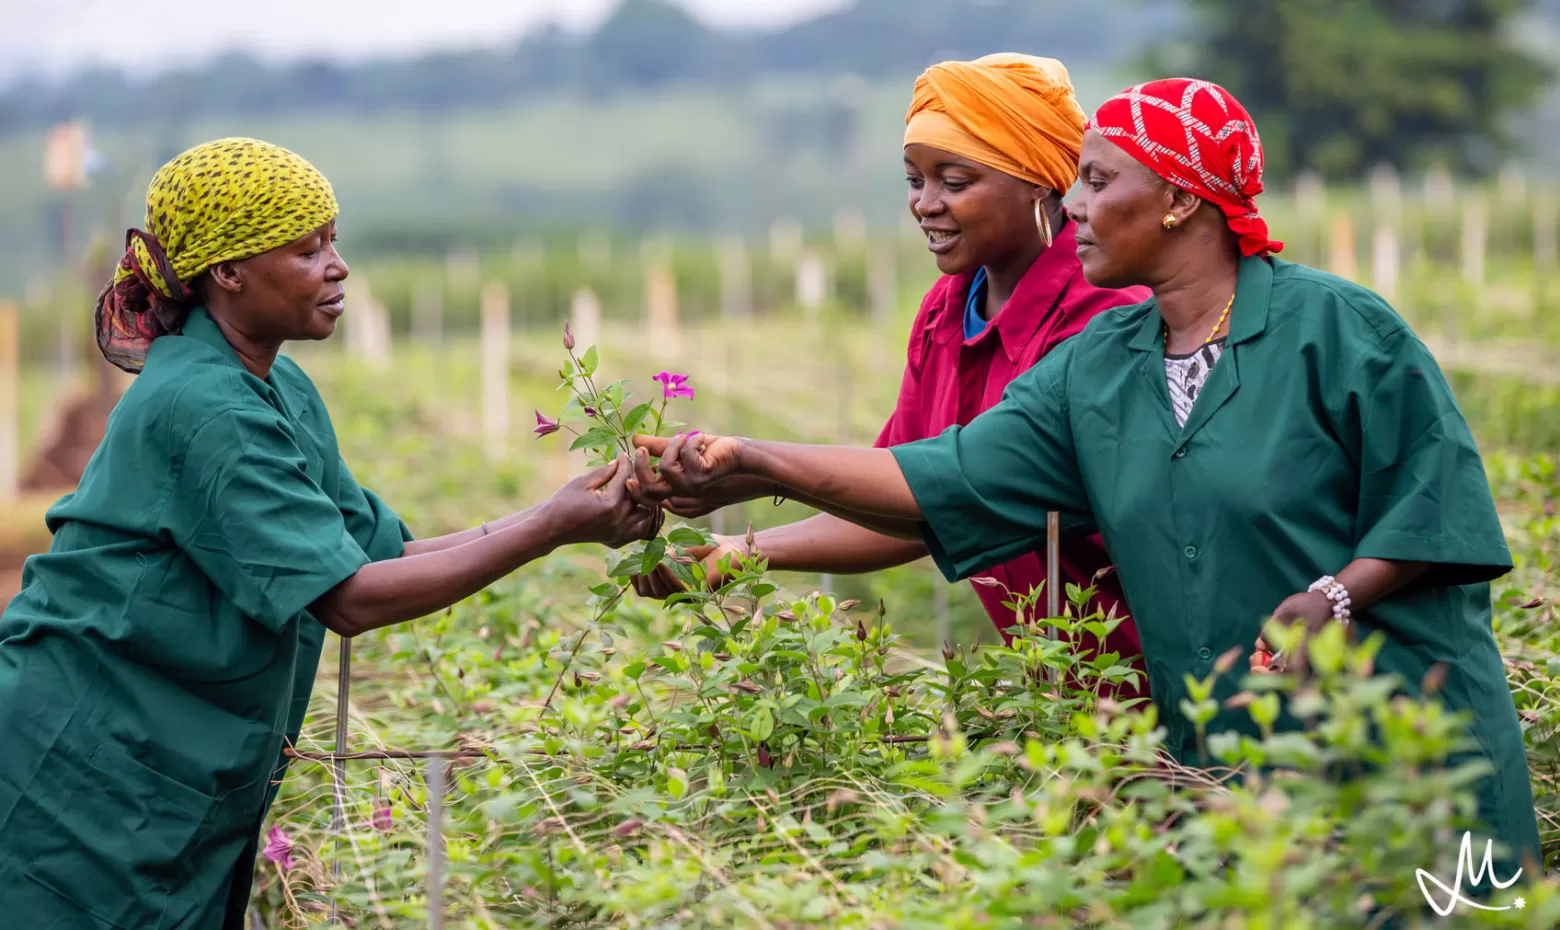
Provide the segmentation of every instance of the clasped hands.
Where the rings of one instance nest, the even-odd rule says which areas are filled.
[[[718,437],[695,431],[670,437],[634,436],[636,452],[630,487],[638,498],[684,518],[698,518],[726,506],[764,497],[772,492],[773,484],[742,472],[742,440],[731,437]],[[713,586],[722,583],[718,563],[729,554],[750,555],[744,538],[716,536],[716,545],[691,548],[688,555],[704,563],[707,582]],[[661,600],[685,589],[682,583],[663,565],[650,574],[634,578],[633,584],[638,595]],[[660,459],[657,466],[652,466],[652,457]]]

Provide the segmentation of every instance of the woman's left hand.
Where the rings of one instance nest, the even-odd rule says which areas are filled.
[[[742,440],[732,437],[709,436],[698,431],[669,438],[639,435],[632,438],[638,450],[635,460],[635,492],[652,501],[662,501],[676,497],[685,499],[702,498],[714,487],[737,472],[741,453]],[[653,455],[660,459],[658,466],[652,470],[649,459]]]

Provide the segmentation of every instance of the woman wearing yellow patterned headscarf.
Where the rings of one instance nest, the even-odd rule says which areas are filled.
[[[7,925],[42,930],[120,927],[147,930],[242,928],[261,826],[285,767],[283,749],[298,737],[327,628],[347,637],[439,611],[560,545],[587,541],[617,546],[655,530],[658,512],[629,495],[627,463],[616,463],[573,481],[537,507],[462,533],[417,542],[382,499],[357,484],[340,455],[326,408],[307,375],[278,351],[289,340],[327,338],[344,309],[342,282],[349,272],[334,247],[337,205],[326,179],[298,154],[257,140],[227,139],[194,147],[158,171],[148,193],[146,229],[129,232],[126,255],[96,306],[99,343],[110,362],[139,375],[123,396],[77,489],[50,509],[51,552],[27,560],[20,592],[0,617],[0,889]]]

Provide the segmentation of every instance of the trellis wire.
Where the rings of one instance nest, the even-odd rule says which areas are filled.
[[[339,650],[338,689],[336,716],[335,751],[336,757],[333,761],[333,806],[332,829],[333,836],[340,837],[346,826],[346,788],[344,755],[347,747],[347,728],[350,699],[350,681],[352,641],[349,637],[341,637]],[[339,906],[333,896],[331,904],[330,919],[332,923],[340,923]],[[340,865],[339,861],[332,864],[332,878],[338,886],[341,876]]]

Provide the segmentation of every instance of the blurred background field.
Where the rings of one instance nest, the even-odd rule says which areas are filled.
[[[0,336],[0,593],[9,596],[25,556],[49,546],[42,511],[72,484],[123,381],[94,359],[90,312],[157,165],[194,142],[234,133],[291,146],[330,176],[342,205],[340,249],[352,268],[347,314],[335,339],[289,349],[322,388],[351,468],[424,536],[471,526],[536,502],[584,467],[561,436],[532,438],[532,411],[557,414],[561,324],[600,346],[603,371],[646,396],[659,369],[688,372],[698,395],[677,416],[711,431],[856,445],[873,441],[895,402],[911,318],[937,272],[905,210],[899,139],[915,73],[936,60],[1012,49],[1062,58],[1086,110],[1129,83],[1171,72],[1221,79],[1252,106],[1270,148],[1270,185],[1260,204],[1289,258],[1332,270],[1382,291],[1436,353],[1484,450],[1521,565],[1497,619],[1509,657],[1540,666],[1557,654],[1553,630],[1511,606],[1528,597],[1553,596],[1560,410],[1560,1],[1226,0],[837,0],[804,4],[645,0],[578,5],[452,3],[446,19],[493,26],[479,39],[441,34],[422,6],[321,0],[318,29],[278,26],[181,0],[149,3],[159,16],[135,17],[88,0],[65,0],[27,13],[0,44],[0,314],[14,313],[16,336]],[[506,630],[581,622],[581,579],[599,576],[599,553],[586,549],[545,559],[450,616],[364,639],[358,672],[373,704],[352,720],[354,745],[443,745],[484,725],[480,712],[439,705],[471,657],[408,651],[405,636],[442,635],[507,610]],[[968,585],[948,585],[925,563],[858,578],[784,578],[792,593],[822,589],[885,606],[910,645],[934,658],[940,637],[963,645],[996,638]],[[322,826],[330,806],[318,767],[289,783],[279,817]],[[729,534],[800,518],[804,508],[761,501],[701,521]],[[334,699],[328,655],[304,743],[327,750]],[[220,27],[248,35],[159,55],[169,21],[185,35]],[[1539,775],[1553,785],[1559,754],[1549,722],[1529,736]],[[266,913],[298,923],[302,911],[272,883]],[[497,655],[464,689],[505,688]],[[366,769],[352,774],[355,800],[379,796]],[[543,652],[537,654],[522,691],[542,680]],[[1547,816],[1545,837],[1554,853],[1560,816]]]
[[[1111,0],[1096,4],[895,0],[753,5],[634,0],[591,7],[457,5],[448,20],[526,23],[512,35],[440,39],[432,26],[422,51],[389,7],[379,25],[348,0],[320,12],[352,22],[322,51],[267,24],[174,61],[126,41],[92,45],[92,4],[38,14],[34,44],[13,35],[0,84],[0,295],[19,307],[16,465],[25,499],[0,548],[23,552],[48,540],[35,516],[56,488],[29,487],[27,469],[59,441],[64,415],[111,405],[111,387],[95,391],[89,309],[156,166],[191,143],[226,134],[248,134],[293,147],[326,171],[342,200],[341,246],[354,271],[346,331],[329,345],[300,347],[349,439],[370,437],[353,466],[377,473],[420,533],[447,530],[533,501],[571,473],[557,442],[528,439],[529,411],[547,406],[560,322],[581,313],[599,319],[606,364],[639,380],[662,367],[688,368],[701,394],[688,415],[710,428],[866,443],[892,408],[909,320],[936,272],[906,213],[896,152],[914,74],[932,61],[1014,48],[1065,60],[1086,109],[1129,82],[1159,73],[1202,73],[1224,80],[1256,110],[1270,153],[1264,210],[1292,257],[1370,284],[1391,298],[1442,358],[1487,448],[1550,449],[1559,433],[1560,274],[1556,260],[1560,94],[1552,80],[1560,34],[1560,3],[1454,3],[1432,10],[1379,2],[1230,4],[1205,0]],[[478,365],[482,292],[502,285],[513,339],[508,421],[485,433]],[[907,589],[917,604],[950,593],[953,625],[968,637],[985,628],[965,588],[944,589],[919,566],[877,578],[833,581],[856,594]],[[799,515],[768,506],[721,518],[726,531]],[[1288,41],[1312,50],[1275,77],[1264,61]],[[442,461],[401,467],[387,450],[438,450]],[[213,16],[168,0],[166,15]]]

